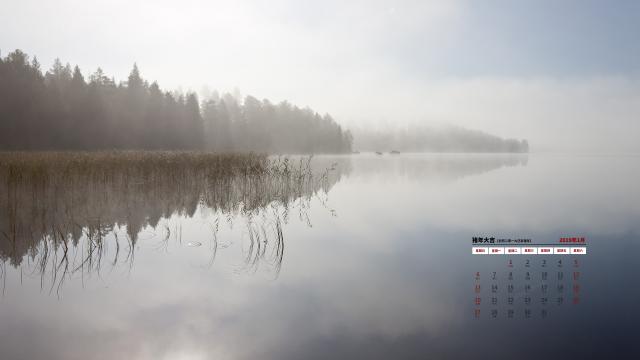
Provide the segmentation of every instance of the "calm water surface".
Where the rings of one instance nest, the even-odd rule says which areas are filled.
[[[226,182],[204,192],[197,184],[161,185],[130,180],[105,187],[89,184],[76,192],[53,195],[22,189],[20,204],[10,212],[4,203],[1,222],[0,359],[456,359],[460,358],[535,359],[601,358],[640,358],[640,286],[640,158],[631,156],[508,155],[364,155],[313,158],[312,162],[318,181],[292,190],[276,184],[258,186]],[[566,235],[586,238],[588,255],[523,256],[470,255],[474,236],[529,239],[539,243],[554,243]]]

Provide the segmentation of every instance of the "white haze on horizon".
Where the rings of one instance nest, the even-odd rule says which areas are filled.
[[[608,2],[588,1],[442,1],[340,1],[308,2],[291,0],[253,1],[156,1],[2,0],[0,7],[0,49],[3,56],[17,48],[37,56],[46,71],[56,57],[80,66],[85,77],[99,66],[118,80],[124,80],[136,61],[145,79],[158,81],[165,90],[180,88],[198,90],[205,86],[225,93],[238,89],[243,93],[277,102],[284,100],[330,114],[346,127],[368,127],[403,126],[409,123],[448,123],[505,137],[529,140],[532,151],[593,152],[640,152],[640,122],[640,45],[635,38],[640,31],[640,5],[631,1]]]

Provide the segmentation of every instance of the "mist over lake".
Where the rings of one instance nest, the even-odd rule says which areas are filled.
[[[502,360],[639,359],[640,194],[640,1],[600,1],[334,0],[314,1],[276,0],[108,0],[4,0],[0,5],[0,360],[104,360],[493,359]]]

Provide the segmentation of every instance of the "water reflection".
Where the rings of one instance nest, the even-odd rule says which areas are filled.
[[[355,158],[347,156],[291,157],[273,157],[268,161],[273,172],[249,174],[245,171],[213,172],[206,167],[183,164],[179,166],[70,166],[53,163],[43,168],[22,168],[17,172],[5,163],[0,172],[0,191],[4,215],[0,219],[0,257],[2,264],[1,275],[6,275],[6,263],[40,279],[41,287],[59,295],[65,281],[73,275],[99,273],[105,266],[108,272],[117,266],[133,267],[138,240],[152,242],[156,250],[168,249],[170,242],[182,244],[183,220],[193,218],[197,214],[204,219],[209,232],[204,240],[187,242],[185,246],[200,246],[211,255],[206,266],[212,266],[220,249],[228,248],[236,237],[242,241],[243,272],[255,273],[259,267],[277,277],[281,269],[284,253],[284,225],[292,214],[311,228],[309,210],[312,198],[335,217],[335,210],[327,207],[327,193],[344,176],[373,178],[377,175],[414,178],[423,181],[446,181],[482,173],[506,166],[526,166],[527,155],[469,156],[439,156],[409,155],[384,157],[363,155]],[[232,226],[240,222],[241,233],[227,233],[220,239],[221,227]]]
[[[266,161],[266,171],[253,171],[253,167],[262,166],[263,158],[249,159],[250,163],[238,165],[225,165],[225,171],[187,162],[158,166],[122,165],[110,166],[107,160],[70,167],[66,162],[53,159],[53,164],[24,165],[7,162],[0,165],[0,236],[0,259],[17,268],[27,262],[26,272],[39,275],[43,286],[47,276],[51,283],[50,288],[59,291],[66,277],[78,272],[99,272],[104,264],[114,267],[120,264],[134,265],[136,243],[141,240],[155,240],[157,249],[167,248],[170,241],[182,243],[182,223],[170,220],[192,218],[198,213],[206,217],[210,233],[205,242],[211,254],[210,264],[214,262],[219,248],[229,245],[219,239],[220,227],[225,223],[230,226],[242,221],[248,242],[243,257],[247,268],[256,271],[259,263],[269,263],[277,277],[281,265],[284,246],[283,226],[293,212],[310,225],[307,209],[312,198],[322,199],[348,168],[322,162],[322,166],[311,167],[311,158],[273,158]],[[203,243],[195,240],[185,245],[198,246]]]
[[[472,358],[523,359],[592,357],[605,358],[611,347],[633,359],[639,354],[633,344],[640,315],[635,309],[640,290],[633,286],[640,264],[636,259],[640,246],[640,200],[635,185],[640,177],[640,162],[632,158],[583,158],[567,156],[415,155],[316,156],[311,163],[319,169],[335,168],[333,178],[298,197],[291,197],[286,215],[280,201],[256,203],[252,210],[199,205],[189,214],[180,206],[163,213],[155,226],[141,222],[135,245],[134,267],[104,267],[99,274],[78,271],[74,280],[65,282],[63,296],[56,297],[41,289],[40,277],[27,274],[28,265],[38,261],[27,255],[17,267],[5,262],[6,293],[0,301],[0,347],[3,358],[194,359],[407,358]],[[496,271],[505,276],[506,263],[497,258],[477,258],[470,254],[471,237],[484,234],[549,240],[568,235],[586,236],[590,248],[580,265],[581,304],[556,305],[555,296],[542,306],[536,288],[531,300],[534,313],[547,305],[548,317],[523,317],[524,257],[515,262],[515,318],[507,318],[506,294],[499,293],[499,317],[474,319],[474,273]],[[571,292],[570,268],[564,268],[566,292]],[[483,277],[482,288],[492,286],[491,278]],[[120,239],[130,231],[117,225]],[[541,263],[534,263],[530,269],[539,275]],[[116,250],[112,245],[106,252],[110,261]],[[493,310],[490,301],[482,312]],[[549,293],[558,286],[553,280]],[[127,254],[125,241],[120,252]]]
[[[309,158],[271,158],[271,167],[280,168],[286,164],[292,173],[241,175],[234,173],[211,174],[204,168],[183,166],[178,169],[157,168],[117,167],[108,172],[75,168],[53,169],[45,177],[36,172],[25,172],[15,176],[4,166],[0,172],[0,191],[4,215],[0,219],[0,258],[18,267],[29,254],[31,263],[48,264],[47,256],[52,255],[53,266],[59,251],[62,257],[54,269],[64,266],[64,271],[68,270],[69,250],[77,248],[82,240],[86,241],[87,257],[77,266],[90,270],[101,265],[106,241],[116,248],[112,264],[118,263],[120,255],[130,262],[134,257],[133,252],[138,238],[160,238],[164,245],[172,238],[178,238],[177,228],[172,229],[163,221],[175,216],[190,218],[198,211],[204,212],[212,219],[210,224],[214,246],[213,259],[217,250],[217,236],[221,222],[225,221],[231,224],[239,215],[247,219],[247,233],[251,241],[246,258],[247,262],[255,264],[257,259],[265,256],[267,250],[260,245],[275,243],[276,258],[282,258],[282,221],[287,222],[291,210],[298,211],[298,216],[310,226],[311,222],[306,211],[313,195],[321,200],[342,177],[351,173],[353,166],[351,157],[321,157]],[[354,176],[369,177],[378,174],[409,177],[424,180],[449,180],[490,171],[505,166],[526,166],[527,155],[428,157],[422,155],[384,158],[363,155],[356,160],[357,170]],[[126,247],[126,254],[120,254],[121,246]],[[267,241],[272,236],[276,241]]]
[[[375,176],[384,176],[388,178],[396,178],[401,177],[426,182],[446,182],[470,176],[478,175],[505,167],[527,166],[528,160],[528,154],[429,154],[377,155],[364,154],[352,160],[356,168],[354,176],[365,178],[371,178]]]

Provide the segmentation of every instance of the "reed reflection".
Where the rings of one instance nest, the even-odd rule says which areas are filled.
[[[377,176],[395,177],[400,176],[419,181],[449,181],[462,177],[476,175],[506,166],[527,166],[527,156],[476,156],[434,155],[368,156],[269,157],[260,155],[227,155],[185,152],[148,153],[143,152],[100,152],[96,153],[5,153],[0,156],[0,241],[1,276],[7,276],[7,264],[41,280],[41,288],[59,292],[66,279],[76,274],[100,274],[101,269],[134,265],[136,249],[141,241],[159,250],[168,249],[171,244],[202,248],[210,254],[207,267],[214,263],[219,252],[241,241],[243,271],[253,273],[260,271],[278,277],[284,257],[284,236],[286,224],[294,217],[311,227],[309,212],[312,203],[323,206],[334,216],[335,211],[327,206],[327,197],[330,190],[344,176],[369,178]],[[193,218],[198,213],[210,230],[205,238],[182,239],[182,220]],[[235,226],[241,234],[221,231]]]
[[[40,275],[43,288],[48,278],[51,290],[60,288],[66,278],[75,273],[99,272],[106,262],[112,267],[122,264],[133,266],[137,241],[147,238],[155,238],[161,248],[171,241],[181,241],[181,227],[172,218],[192,218],[197,211],[205,213],[211,228],[211,262],[215,261],[218,250],[233,239],[219,240],[219,226],[240,221],[245,222],[248,245],[244,246],[244,261],[248,270],[255,272],[259,264],[268,263],[277,277],[284,254],[283,224],[288,221],[292,210],[296,210],[302,220],[309,222],[306,212],[313,197],[323,198],[341,176],[340,167],[312,168],[310,158],[270,158],[260,155],[218,155],[198,153],[133,153],[100,153],[68,154],[60,153],[6,154],[0,155],[0,246],[1,272],[6,275],[6,262],[15,267],[26,265],[27,273]],[[195,240],[184,245],[197,247],[203,243]]]

